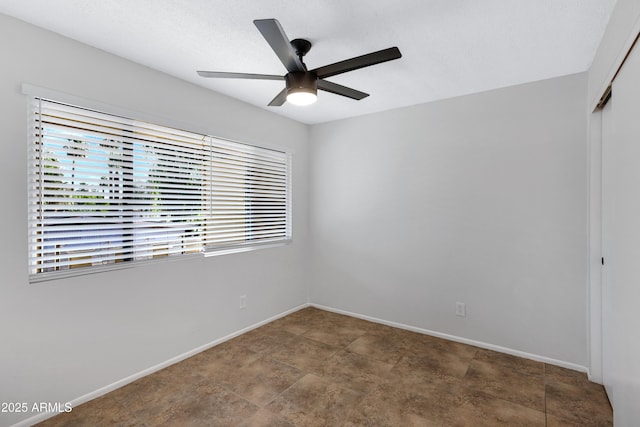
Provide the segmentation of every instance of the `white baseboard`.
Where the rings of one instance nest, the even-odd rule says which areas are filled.
[[[564,361],[508,348],[465,338],[438,332],[406,325],[369,316],[312,303],[308,305],[316,308],[365,320],[393,327],[449,340],[482,348],[512,355],[549,364],[589,374],[587,367]]]
[[[149,368],[143,370],[106,386],[84,395],[70,401],[72,409],[80,405],[124,386],[146,376],[186,359],[199,353],[266,324],[300,310],[309,306],[310,304],[306,303],[281,313],[220,338],[181,354]],[[14,424],[10,427],[28,427],[59,414],[58,412],[43,412]]]

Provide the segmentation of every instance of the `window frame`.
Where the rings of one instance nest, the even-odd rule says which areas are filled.
[[[155,259],[131,260],[124,260],[103,265],[94,265],[47,272],[35,272],[33,263],[34,251],[33,247],[32,206],[33,199],[32,188],[35,181],[39,186],[41,182],[34,177],[33,164],[34,149],[35,144],[32,137],[34,121],[32,115],[32,103],[34,99],[39,98],[105,114],[119,117],[129,120],[144,122],[181,131],[191,126],[179,126],[146,114],[140,114],[115,107],[37,87],[23,83],[23,91],[29,101],[27,107],[29,112],[27,141],[29,166],[28,171],[29,188],[28,193],[29,212],[28,253],[28,275],[30,283],[45,281],[75,276],[129,268],[156,262],[183,260],[195,257],[207,257],[274,247],[289,244],[292,240],[292,187],[291,183],[292,169],[292,154],[288,151],[278,148],[235,141],[201,132],[196,132],[220,143],[243,148],[249,152],[253,150],[265,150],[276,153],[285,158],[284,199],[282,203],[284,214],[280,214],[284,225],[278,224],[281,231],[284,227],[283,234],[270,239],[256,240],[246,240],[238,241],[227,244],[205,245],[206,235],[198,235],[202,242],[200,252],[177,254]],[[244,176],[249,176],[247,171]]]

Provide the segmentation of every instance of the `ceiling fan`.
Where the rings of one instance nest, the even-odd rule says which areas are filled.
[[[287,101],[297,105],[308,105],[315,102],[318,89],[357,100],[366,98],[369,94],[325,80],[325,78],[399,58],[402,56],[398,48],[394,47],[374,52],[313,69],[309,71],[303,61],[303,57],[308,53],[312,45],[307,39],[295,39],[290,42],[277,19],[261,19],[253,21],[256,26],[288,71],[284,76],[276,75],[206,71],[196,71],[200,76],[210,78],[223,78],[273,80],[284,80],[287,86],[267,105],[272,106],[281,106]]]

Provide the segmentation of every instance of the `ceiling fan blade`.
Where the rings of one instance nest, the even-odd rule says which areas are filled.
[[[243,73],[223,72],[203,71],[197,71],[198,75],[202,77],[211,78],[221,78],[244,79],[273,80],[284,80],[284,76],[274,75],[257,74]]]
[[[289,72],[302,71],[306,71],[302,62],[297,56],[295,51],[280,24],[276,19],[260,19],[253,22],[286,68]]]
[[[350,71],[393,60],[401,58],[402,54],[396,46],[388,49],[381,50],[328,65],[311,70],[316,73],[319,78],[324,78]]]
[[[281,106],[285,103],[287,96],[287,89],[285,88],[267,105],[270,106]]]
[[[340,95],[357,100],[360,100],[370,95],[360,91],[328,81],[320,79],[318,79],[317,84],[318,89]]]

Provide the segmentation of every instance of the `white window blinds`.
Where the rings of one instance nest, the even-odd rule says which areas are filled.
[[[281,152],[218,139],[210,136],[183,131],[46,100],[34,98],[30,110],[29,268],[32,281],[55,276],[83,273],[98,266],[122,266],[126,263],[282,241],[290,239],[289,210],[289,155]]]

